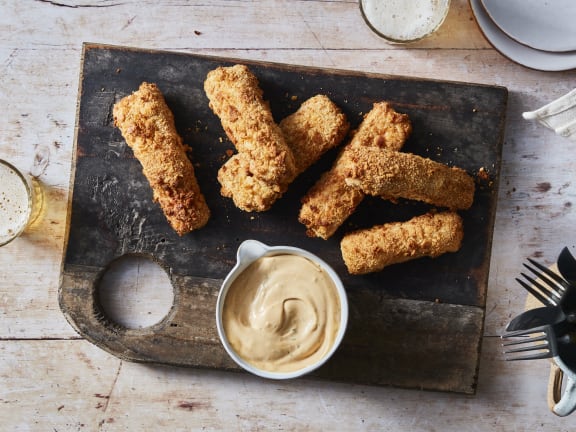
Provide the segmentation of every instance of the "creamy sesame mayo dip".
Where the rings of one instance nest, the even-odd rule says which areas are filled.
[[[341,307],[337,289],[329,275],[317,265],[305,257],[287,254],[260,257],[247,267],[233,282],[229,289],[224,302],[222,319],[224,331],[230,344],[241,358],[256,367],[271,372],[293,372],[315,363],[324,357],[331,350],[339,331]]]

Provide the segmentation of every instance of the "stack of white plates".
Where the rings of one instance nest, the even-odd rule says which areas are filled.
[[[470,0],[470,4],[478,25],[486,38],[500,53],[517,63],[533,69],[545,71],[558,71],[576,69],[576,0]]]

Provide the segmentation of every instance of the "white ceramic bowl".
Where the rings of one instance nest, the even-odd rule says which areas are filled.
[[[226,351],[237,364],[247,371],[261,377],[278,380],[295,378],[307,374],[323,365],[333,354],[341,343],[346,330],[348,318],[348,302],[344,287],[338,275],[328,264],[314,254],[299,248],[287,246],[269,246],[255,240],[246,240],[239,247],[237,253],[237,262],[223,282],[218,296],[216,310],[216,320],[219,337]],[[285,372],[274,372],[258,368],[247,361],[238,354],[230,343],[225,332],[223,319],[225,300],[230,288],[235,280],[253,263],[260,258],[266,256],[287,255],[285,254],[304,257],[316,264],[330,277],[335,286],[340,303],[339,327],[333,343],[325,355],[315,362],[295,371]]]

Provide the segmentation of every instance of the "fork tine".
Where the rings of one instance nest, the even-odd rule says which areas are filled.
[[[541,264],[530,258],[528,258],[528,261],[539,269],[545,274],[559,285],[562,292],[568,288],[569,284],[560,276],[549,268]]]
[[[561,297],[556,290],[550,290],[539,282],[543,278],[537,279],[531,278],[530,276],[523,273],[520,274],[525,277],[532,285],[538,289],[556,306]],[[548,282],[545,279],[544,282]]]
[[[512,337],[525,336],[532,335],[538,333],[542,333],[546,334],[546,332],[549,327],[549,325],[542,325],[536,327],[525,329],[516,330],[507,332],[501,336],[502,339]]]
[[[508,342],[502,344],[502,346],[512,346],[516,345],[532,343],[542,341],[547,341],[547,337],[546,333],[541,335],[528,338],[523,338],[519,340],[508,341]],[[541,344],[537,346],[540,346],[546,347],[547,343],[545,344]],[[506,335],[502,337],[504,338],[508,338],[510,336]],[[514,351],[510,351],[508,352],[512,352]]]
[[[537,345],[520,347],[504,351],[505,354],[521,353],[522,352],[537,351],[544,350],[549,351],[548,348],[547,344],[539,344]]]
[[[533,267],[525,263],[522,265],[533,274],[536,278],[532,277],[525,273],[520,274],[528,281],[526,282],[518,278],[515,280],[525,289],[542,303],[548,306],[558,306],[563,296],[570,284],[559,275],[545,266],[530,258],[526,259]]]
[[[563,292],[565,289],[557,285],[552,279],[548,278],[546,274],[538,271],[528,265],[524,263],[523,266],[535,275],[537,279],[530,278],[531,282],[536,283],[537,280],[543,282],[547,285],[546,290],[551,289],[557,296],[559,292]],[[527,278],[530,276],[523,275]]]
[[[508,361],[528,360],[543,359],[554,357],[550,351],[542,351],[544,352],[540,352],[527,355],[521,356],[506,357],[505,360]]]
[[[549,345],[548,337],[547,333],[540,329],[536,328],[535,329],[523,330],[508,333],[502,336],[503,340],[510,337],[521,336],[536,333],[534,336],[506,342],[502,344],[504,347],[517,346],[514,348],[509,348],[503,351],[506,356],[505,361],[527,360],[551,358],[553,355]],[[518,353],[528,353],[530,354],[520,355]],[[545,342],[543,343],[535,343],[537,342]]]
[[[549,306],[556,306],[557,304],[550,299],[550,298],[543,295],[535,289],[533,287],[522,280],[518,278],[515,279],[518,283],[538,300],[543,304]]]
[[[532,268],[526,264],[523,264],[525,268],[531,271],[536,277],[536,279],[524,273],[521,273],[530,283],[534,285],[544,293],[550,297],[555,297],[560,299],[561,295],[560,293],[563,292],[563,289],[559,287],[551,279],[547,278],[544,274],[540,273]],[[543,281],[547,286],[541,285]]]

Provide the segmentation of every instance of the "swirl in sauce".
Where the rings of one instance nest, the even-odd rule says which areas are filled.
[[[224,301],[223,316],[223,327],[229,342],[239,356],[252,365],[271,372],[290,372],[301,369],[315,363],[321,359],[330,351],[339,330],[341,307],[336,287],[327,273],[309,259],[298,255],[281,255],[261,257],[244,270],[231,285]]]

